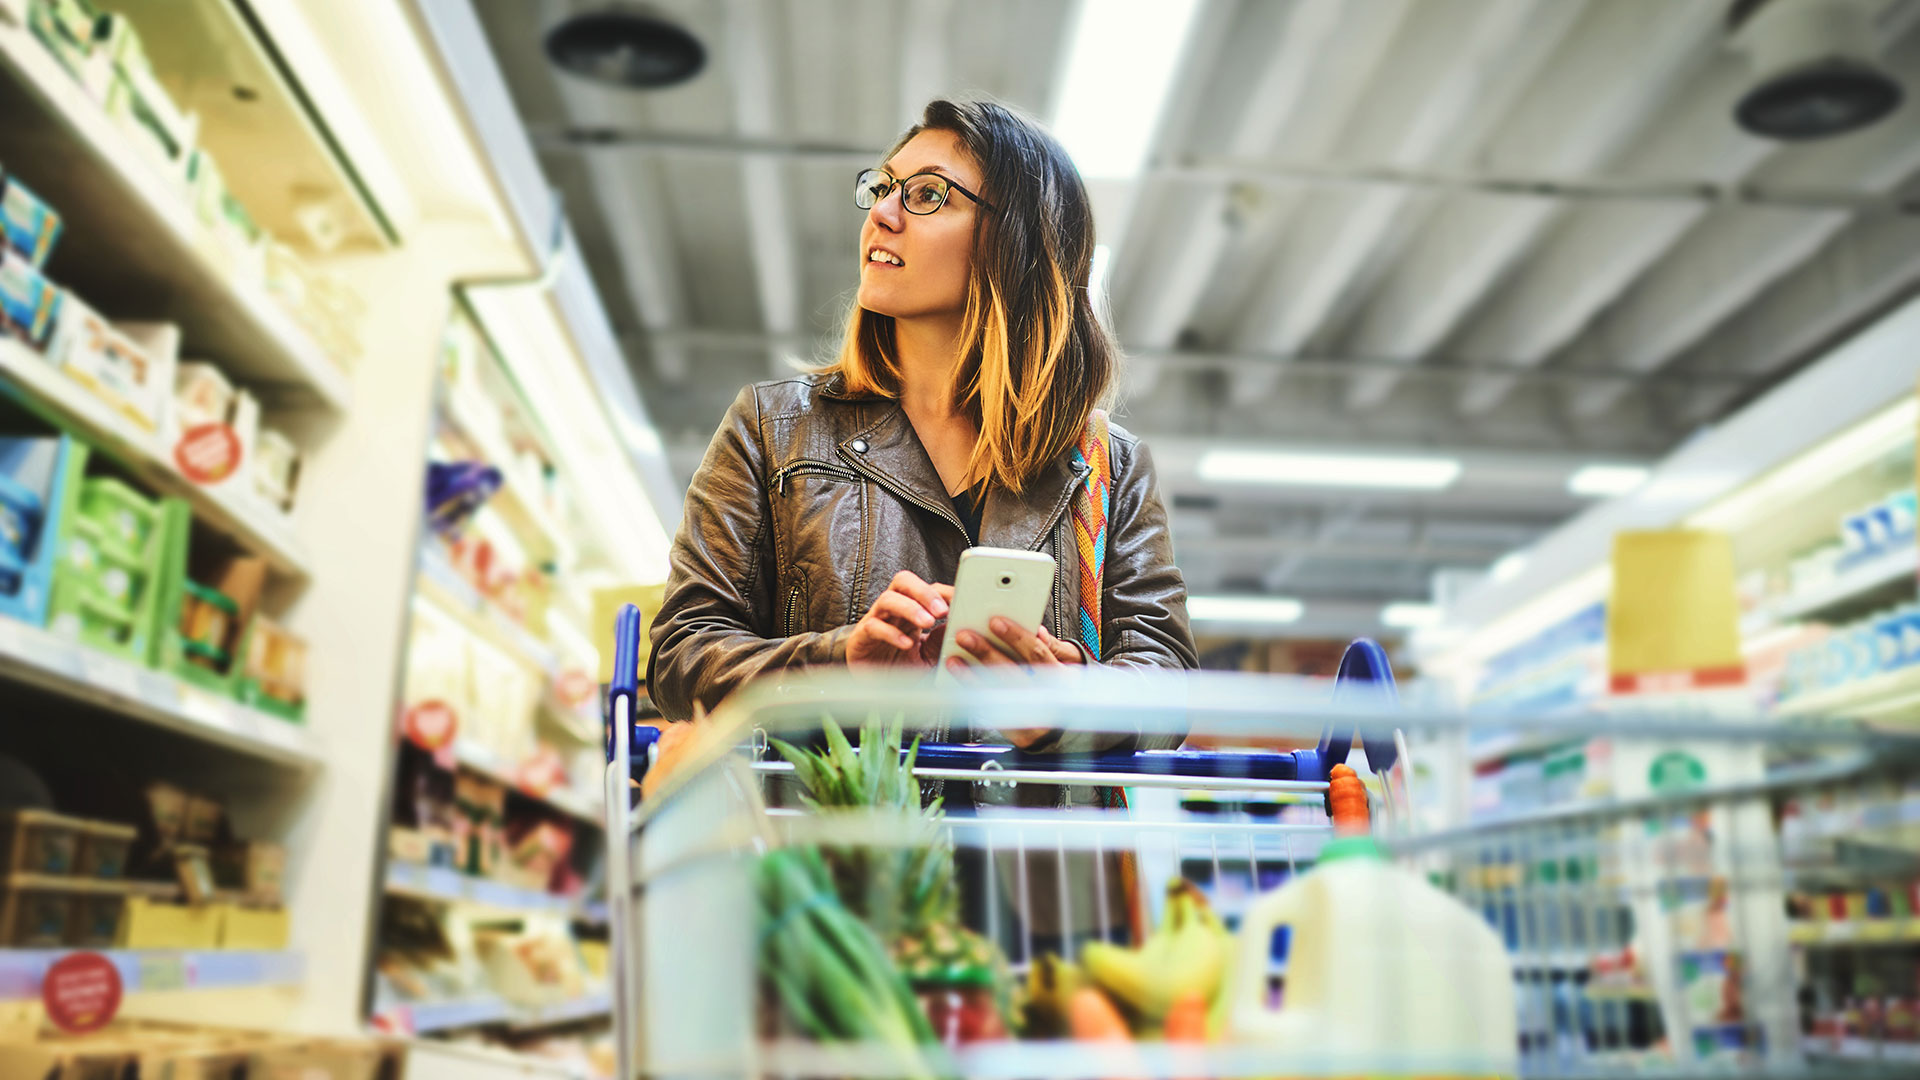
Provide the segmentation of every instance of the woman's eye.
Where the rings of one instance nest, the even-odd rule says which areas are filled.
[[[939,206],[942,200],[937,185],[927,184],[916,188],[909,193],[909,197],[913,205],[918,208],[931,208]]]

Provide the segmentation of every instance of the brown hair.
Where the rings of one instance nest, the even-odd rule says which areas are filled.
[[[980,432],[965,479],[969,487],[986,479],[1017,492],[1081,437],[1090,410],[1106,402],[1119,351],[1096,316],[1088,288],[1094,245],[1094,223],[1086,189],[1066,150],[1037,121],[996,102],[936,100],[927,105],[921,122],[899,137],[887,159],[923,130],[952,132],[983,171],[982,197],[996,209],[981,208],[976,220],[968,293],[952,387],[954,405],[973,420]],[[826,371],[840,373],[850,391],[898,397],[901,391],[892,319],[854,305],[838,355]]]

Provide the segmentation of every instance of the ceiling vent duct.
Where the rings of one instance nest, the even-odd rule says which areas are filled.
[[[1872,16],[1875,5],[1869,0],[1735,0],[1728,17],[1734,45],[1749,55],[1755,77],[1735,107],[1735,119],[1744,130],[1761,137],[1790,141],[1806,141],[1842,135],[1877,123],[1899,107],[1905,95],[1901,83],[1878,62]]]
[[[692,79],[705,67],[706,49],[690,31],[658,14],[642,8],[616,7],[576,13],[562,20],[547,32],[544,45],[549,60],[559,68],[581,78],[617,88],[646,90],[670,87]]]

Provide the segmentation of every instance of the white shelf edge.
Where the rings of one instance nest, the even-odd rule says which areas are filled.
[[[1780,703],[1775,712],[1782,717],[1807,717],[1823,715],[1836,717],[1870,719],[1908,707],[1920,710],[1920,664],[1911,664],[1904,667],[1860,680],[1796,696]]]
[[[478,636],[513,656],[544,676],[549,688],[560,673],[557,653],[541,643],[524,627],[514,622],[461,578],[444,559],[423,549],[418,561],[419,581],[415,591]]]
[[[313,733],[307,728],[201,690],[156,669],[102,653],[38,627],[0,615],[0,677],[31,684],[77,701],[85,701],[133,719],[260,758],[311,770],[319,768],[324,758]]]
[[[522,888],[469,875],[448,868],[396,861],[389,861],[385,885],[386,893],[454,904],[460,904],[516,914],[543,914],[591,920],[593,916],[589,906],[573,898]]]
[[[15,384],[63,421],[79,429],[88,441],[124,460],[165,494],[187,498],[200,520],[237,540],[245,549],[265,557],[276,570],[305,579],[310,573],[306,551],[292,532],[291,520],[263,505],[249,505],[245,496],[199,486],[181,473],[153,434],[142,432],[120,417],[112,407],[52,365],[48,359],[14,340],[0,339],[0,378]]]
[[[171,242],[192,253],[201,275],[224,280],[231,304],[253,321],[265,342],[281,353],[289,375],[295,375],[333,410],[345,412],[352,400],[350,379],[260,285],[233,281],[203,253],[201,236],[183,194],[170,193],[153,168],[120,133],[101,105],[93,100],[25,26],[14,26],[0,19],[0,62],[65,120],[70,133],[121,185],[137,197],[156,228],[170,234]]]
[[[297,985],[304,976],[304,959],[301,953],[286,951],[225,950],[105,950],[100,952],[119,970],[125,994]],[[0,949],[0,1001],[38,999],[41,981],[52,962],[72,953],[95,951],[78,949]]]
[[[1798,596],[1791,596],[1774,606],[1772,623],[1776,625],[1805,618],[1810,614],[1845,602],[1855,597],[1889,585],[1903,577],[1911,579],[1920,571],[1920,548],[1909,536],[1907,544],[1869,558],[1840,573],[1828,584]]]

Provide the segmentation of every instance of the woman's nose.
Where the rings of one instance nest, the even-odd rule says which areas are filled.
[[[905,213],[903,207],[903,186],[896,185],[887,195],[876,203],[869,211],[870,220],[892,232],[899,232],[904,225]]]

